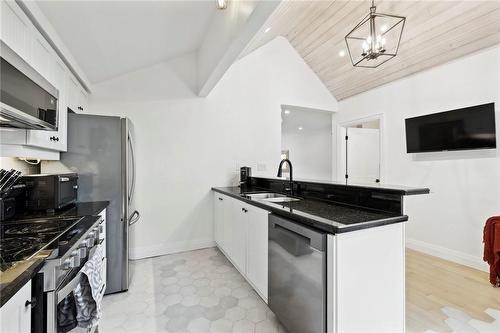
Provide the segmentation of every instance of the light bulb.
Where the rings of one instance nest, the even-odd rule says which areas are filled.
[[[227,0],[216,0],[216,4],[218,9],[222,10],[227,8]]]

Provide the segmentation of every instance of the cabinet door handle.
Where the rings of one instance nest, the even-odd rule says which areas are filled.
[[[242,207],[242,211],[245,213],[249,212],[248,211],[247,209],[243,208]]]
[[[32,307],[36,307],[37,302],[36,298],[32,297],[31,300],[26,300],[25,305],[25,307],[27,307],[31,305]]]
[[[223,198],[220,198],[219,196],[218,200],[223,201]]]

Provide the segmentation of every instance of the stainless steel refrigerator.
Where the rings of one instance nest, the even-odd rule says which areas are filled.
[[[107,211],[106,253],[107,257],[107,281],[106,294],[128,290],[129,281],[129,226],[137,222],[141,215],[134,208],[135,170],[133,126],[129,119],[120,117],[82,114],[76,114],[70,113],[68,117],[68,148],[66,153],[61,153],[61,162],[67,167],[78,173],[79,179],[78,201],[97,201],[106,200],[110,202]]]

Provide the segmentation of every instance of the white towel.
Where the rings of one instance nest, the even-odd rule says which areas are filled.
[[[103,250],[103,245],[98,245],[93,255],[85,264],[81,270],[82,276],[82,280],[81,281],[74,290],[74,293],[76,305],[78,326],[84,328],[91,328],[97,325],[101,316],[101,302],[103,297],[105,285]]]

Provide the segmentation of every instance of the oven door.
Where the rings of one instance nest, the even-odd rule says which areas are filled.
[[[23,128],[41,130],[57,130],[58,120],[58,90],[5,44],[1,41],[1,57],[0,70],[1,74],[0,95],[0,125],[4,127]]]
[[[75,305],[70,303],[73,291],[81,281],[83,277],[82,268],[86,261],[77,268],[73,269],[71,273],[66,277],[59,287],[52,291],[46,293],[47,323],[46,321],[47,333],[54,333],[58,332],[58,327],[61,326],[67,327],[62,331],[71,332],[77,327],[73,327],[76,323],[76,317],[75,313],[76,309]],[[101,274],[105,274],[106,270],[106,257],[100,258],[103,262]],[[90,249],[88,258],[92,256],[94,251],[98,245],[96,245]],[[100,292],[101,294],[105,292],[106,284],[104,284]]]
[[[76,175],[61,175],[57,176],[56,201],[55,206],[56,210],[62,208],[77,201],[78,180],[78,176]]]

